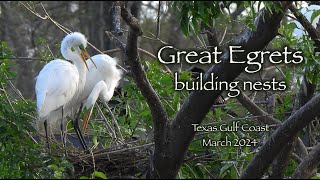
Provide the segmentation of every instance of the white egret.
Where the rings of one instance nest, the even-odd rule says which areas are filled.
[[[114,93],[115,88],[118,86],[119,82],[122,77],[122,71],[116,67],[117,63],[116,59],[109,56],[105,54],[99,54],[91,57],[93,61],[97,66],[97,68],[94,68],[94,64],[91,61],[87,60],[87,63],[90,70],[86,78],[86,83],[81,97],[84,103],[84,107],[87,109],[91,108],[97,100],[98,98],[104,103],[110,101]],[[90,115],[84,122],[84,130],[87,126]]]
[[[36,79],[36,84],[35,88],[36,92],[38,118],[36,122],[36,127],[41,134],[44,126],[46,135],[48,142],[48,128],[52,128],[57,122],[57,120],[61,119],[61,135],[64,147],[65,146],[64,127],[64,118],[74,112],[73,106],[79,101],[78,99],[85,85],[87,70],[88,67],[84,56],[91,58],[85,49],[87,45],[87,41],[84,35],[78,32],[73,32],[75,33],[68,34],[63,40],[61,44],[61,52],[63,56],[67,61],[59,59],[53,60],[46,64],[39,74]],[[87,149],[84,144],[84,140],[81,134],[78,124],[78,117],[75,117],[73,124],[74,128],[79,138],[84,149]]]
[[[114,93],[115,88],[118,86],[119,82],[122,77],[122,71],[116,67],[117,63],[116,59],[104,54],[99,54],[92,57],[86,61],[88,66],[89,71],[86,76],[85,85],[79,96],[78,101],[72,104],[73,107],[71,108],[69,103],[66,107],[64,111],[68,114],[74,114],[74,110],[79,109],[77,117],[78,118],[80,113],[82,109],[82,105],[84,102],[84,106],[87,110],[91,108],[97,100],[98,98],[104,103],[109,101],[112,97]],[[84,129],[86,128],[89,120],[90,116],[85,116],[84,125],[83,124]],[[51,121],[52,123],[50,127],[54,128],[53,127],[58,125],[58,122]],[[83,147],[87,147],[87,146],[84,140],[81,141]],[[80,135],[78,136],[82,137],[81,131],[77,130]],[[59,114],[51,114],[56,117]],[[76,125],[78,126],[78,121],[75,121]],[[54,129],[58,129],[57,127]]]

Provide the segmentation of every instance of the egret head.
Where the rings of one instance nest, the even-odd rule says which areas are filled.
[[[66,60],[77,61],[78,59],[82,59],[83,63],[85,63],[86,67],[88,68],[85,58],[85,56],[86,56],[92,60],[90,56],[86,50],[87,44],[87,40],[84,35],[78,32],[74,32],[69,34],[62,40],[61,47],[61,52],[63,56]]]

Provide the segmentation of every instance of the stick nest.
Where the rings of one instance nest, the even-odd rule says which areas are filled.
[[[118,144],[110,148],[106,149],[99,148],[99,149],[90,150],[90,152],[85,153],[85,151],[74,148],[67,151],[69,161],[74,164],[76,175],[78,177],[86,175],[90,178],[91,173],[95,171],[99,171],[104,173],[109,177],[107,178],[114,177],[120,178],[123,177],[129,177],[133,175],[136,177],[142,177],[145,173],[148,167],[149,163],[149,158],[153,147],[153,143],[145,144],[139,144],[139,142],[134,142],[132,143],[124,143]]]

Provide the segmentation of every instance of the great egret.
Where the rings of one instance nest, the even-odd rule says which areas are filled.
[[[77,103],[80,93],[82,92],[85,85],[87,70],[88,66],[84,56],[91,58],[85,49],[87,45],[87,41],[84,35],[78,32],[74,32],[67,35],[63,40],[61,44],[61,52],[63,56],[67,61],[59,59],[53,60],[46,64],[39,74],[36,79],[36,84],[35,88],[36,92],[38,118],[36,122],[36,127],[40,133],[43,132],[42,126],[45,128],[45,133],[48,142],[48,128],[52,127],[56,124],[58,119],[61,119],[61,138],[65,147],[64,124],[64,118],[74,112],[73,106]],[[81,134],[78,124],[78,116],[73,120],[73,125],[79,139],[84,147],[84,140]],[[82,148],[87,149],[87,146]],[[80,110],[78,114],[79,116]]]
[[[93,62],[97,65],[97,68],[94,68],[94,64],[91,61],[87,60],[87,63],[90,70],[86,78],[86,83],[81,97],[84,103],[84,107],[87,109],[91,108],[97,100],[98,98],[104,103],[110,101],[114,93],[115,88],[118,86],[119,82],[122,77],[122,71],[116,67],[117,63],[116,59],[109,56],[105,54],[99,54],[92,57]],[[90,115],[84,122],[84,130],[87,126]]]
[[[118,86],[119,82],[122,77],[122,71],[116,67],[117,63],[117,60],[107,55],[103,54],[99,54],[92,57],[86,61],[89,71],[86,76],[85,86],[78,97],[78,101],[71,104],[67,104],[66,109],[65,107],[65,112],[70,115],[75,113],[75,110],[79,109],[77,117],[79,117],[79,113],[81,112],[83,102],[86,109],[90,109],[94,104],[98,98],[104,103],[109,101],[112,97],[114,93],[115,88]],[[57,127],[55,128],[53,127],[58,125],[58,123],[54,121],[49,121],[51,122],[50,127],[53,129],[58,129]],[[89,120],[90,116],[86,116],[83,127],[86,128]],[[86,151],[87,147],[85,141],[80,139],[83,147]],[[79,133],[79,137],[82,137],[81,131],[77,128],[76,132]],[[53,112],[55,113],[51,113],[53,117],[57,117],[57,111]],[[78,127],[78,121],[74,122]]]

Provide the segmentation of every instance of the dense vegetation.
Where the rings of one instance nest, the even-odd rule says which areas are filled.
[[[119,133],[114,125],[112,130],[106,127],[105,120],[112,124],[112,117],[107,109],[101,104],[96,104],[86,137],[90,140],[93,156],[87,156],[79,149],[70,145],[68,157],[64,156],[59,143],[52,143],[53,153],[47,153],[45,141],[34,131],[33,122],[37,116],[34,98],[34,78],[44,64],[54,57],[60,57],[59,45],[64,33],[52,23],[36,17],[28,11],[38,12],[41,7],[37,2],[28,3],[29,11],[19,3],[1,1],[0,18],[1,36],[0,57],[0,178],[107,178],[117,176],[145,177],[149,163],[159,136],[155,127],[154,113],[150,108],[150,103],[137,82],[137,77],[131,74],[125,77],[129,81],[123,82],[109,103],[112,112],[121,129]],[[256,105],[261,111],[257,112],[247,107],[240,98],[226,98],[226,102],[213,104],[202,120],[201,125],[217,126],[224,124],[231,126],[236,122],[256,126],[262,126],[266,123],[260,119],[266,116],[283,123],[317,94],[319,80],[319,64],[316,53],[319,49],[318,42],[320,35],[319,28],[310,24],[318,21],[319,9],[311,7],[311,2],[296,2],[284,8],[277,3],[265,2],[200,1],[188,2],[162,2],[162,7],[150,2],[130,4],[131,11],[140,21],[139,25],[144,33],[138,46],[156,55],[158,49],[168,43],[179,49],[211,50],[216,46],[224,52],[237,35],[241,37],[241,32],[249,31],[253,33],[259,31],[255,23],[262,12],[272,15],[286,13],[277,30],[277,35],[261,50],[280,51],[287,47],[292,51],[303,51],[304,62],[297,65],[288,65],[280,64],[276,66],[264,62],[264,69],[255,74],[241,73],[236,79],[242,82],[248,80],[252,81],[267,80],[275,77],[279,81],[285,81],[287,87],[286,91],[270,91],[242,92],[251,98],[247,103]],[[272,128],[267,132],[225,132],[221,131],[211,132],[198,132],[188,147],[186,155],[176,177],[181,178],[240,178],[243,173],[279,124],[269,124]],[[49,13],[58,12],[52,17],[62,24],[66,24],[74,31],[82,31],[87,34],[90,42],[102,50],[108,50],[116,47],[103,31],[113,31],[112,23],[111,3],[85,2],[64,2],[53,4],[43,2]],[[140,51],[140,60],[146,73],[146,77],[155,91],[167,115],[167,126],[173,123],[178,113],[190,99],[191,91],[174,91],[174,74],[167,71],[156,58]],[[295,148],[285,146],[286,152],[281,152],[268,171],[263,172],[265,176],[278,177],[289,177],[299,169],[311,150],[317,150],[319,124],[317,118],[313,118],[311,123],[298,134],[306,153],[299,152],[297,140],[292,140]],[[31,29],[37,24],[45,26],[30,32],[33,43],[26,43],[25,47],[20,47],[23,42],[29,42],[30,39],[15,39],[15,34],[9,30],[16,26],[23,32],[23,27],[28,24],[17,25],[25,13],[27,21],[30,21]],[[181,63],[177,65],[168,66],[172,72],[179,72],[179,78],[184,81],[195,81],[195,75],[190,64]],[[203,147],[203,140],[222,140],[226,138],[233,142],[239,142],[240,146],[223,146]],[[82,26],[87,17],[83,15],[87,13],[100,20],[107,27],[94,29]],[[122,153],[123,158],[133,156],[126,161],[135,162],[129,165],[124,163],[117,167],[117,162],[108,155],[109,150]],[[161,14],[159,22],[142,10],[149,9],[154,14]],[[304,10],[311,15],[310,20],[302,18],[302,5],[307,6]],[[131,30],[119,38],[124,42],[130,37]],[[19,8],[19,15],[14,19],[10,13]],[[73,134],[72,123],[68,123],[68,135]],[[200,66],[205,72],[214,65]],[[318,178],[318,173],[309,173],[308,177]],[[39,31],[49,26],[48,35]],[[65,13],[61,13],[60,5],[67,6]],[[98,12],[93,10],[99,6],[106,9]],[[144,158],[138,163],[136,152]],[[280,166],[284,170],[278,174],[275,168]],[[127,59],[126,54],[117,53],[117,56]],[[14,61],[24,56],[26,62]],[[9,28],[3,28],[6,21]],[[98,37],[94,37],[95,31],[99,33]],[[90,54],[97,54],[92,48]],[[124,21],[120,26],[127,27]],[[254,143],[246,144],[247,139]],[[88,9],[79,9],[88,5]],[[60,36],[53,36],[55,31]],[[223,96],[227,97],[226,92],[222,92]],[[237,116],[230,116],[230,111]],[[165,136],[171,137],[169,131]],[[149,37],[152,33],[157,35]]]

